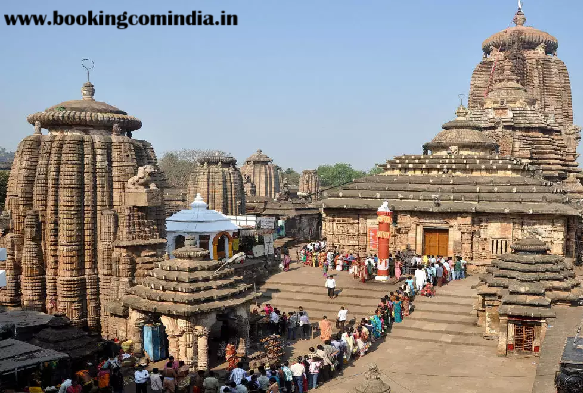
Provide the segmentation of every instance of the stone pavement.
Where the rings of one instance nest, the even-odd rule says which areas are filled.
[[[339,393],[350,392],[363,381],[369,363],[376,363],[394,392],[468,392],[483,393],[497,391],[524,393],[531,391],[536,369],[536,358],[505,358],[496,356],[496,343],[482,338],[481,329],[475,325],[475,312],[472,307],[477,296],[471,286],[477,282],[477,277],[471,277],[465,280],[456,281],[438,289],[437,297],[431,298],[417,297],[414,312],[400,324],[395,324],[388,338],[363,358],[355,362],[344,371],[343,375],[338,376],[318,389],[323,392]],[[349,276],[347,272],[338,272],[337,277],[339,296],[334,300],[327,299],[324,284],[324,278],[320,269],[291,264],[294,270],[273,275],[260,290],[264,293],[261,300],[270,303],[283,311],[296,310],[301,304],[309,313],[311,321],[316,322],[324,313],[333,320],[342,304],[349,310],[349,318],[367,316],[374,310],[382,295],[394,289],[394,285],[373,282],[361,283]],[[309,347],[317,345],[321,341],[316,337],[314,340],[298,341],[287,351],[290,356],[304,355]]]
[[[555,320],[551,320],[541,348],[541,354],[538,363],[532,393],[555,393],[554,379],[555,373],[559,368],[559,362],[562,355],[565,341],[567,337],[574,336],[581,321],[583,311],[582,307],[555,306],[555,310],[557,317]]]

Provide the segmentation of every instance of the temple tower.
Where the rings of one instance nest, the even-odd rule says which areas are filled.
[[[262,152],[262,150],[256,150],[258,151],[249,157],[241,168],[241,173],[242,173],[246,183],[250,183],[246,190],[252,190],[254,186],[256,196],[261,197],[275,198],[276,194],[280,192],[280,177],[279,168],[273,164],[273,160]]]
[[[568,71],[565,65],[557,56],[558,40],[549,34],[530,26],[525,26],[526,17],[520,8],[513,19],[515,25],[493,35],[482,43],[483,58],[472,74],[468,104],[472,120],[478,123],[485,133],[500,145],[500,154],[514,156],[541,167],[544,178],[553,181],[567,181],[575,191],[580,192],[580,185],[576,186],[582,176],[576,161],[578,157],[576,150],[580,137],[581,128],[573,124],[572,97]]]
[[[316,170],[304,170],[301,174],[299,182],[299,188],[298,192],[305,195],[311,195],[314,200],[319,198],[320,188],[320,183],[318,175]]]
[[[8,184],[5,210],[10,215],[9,226],[0,241],[8,250],[7,273],[8,289],[0,292],[0,304],[15,307],[20,306],[50,313],[64,313],[75,326],[86,326],[98,331],[104,307],[113,304],[144,270],[153,267],[147,263],[163,253],[165,232],[164,210],[160,187],[164,186],[163,176],[158,172],[155,152],[148,142],[132,139],[131,133],[141,128],[141,121],[116,107],[94,100],[95,87],[89,81],[82,86],[82,99],[63,102],[27,117],[28,122],[35,127],[33,134],[25,137],[18,146]]]
[[[197,166],[190,176],[188,184],[188,201],[190,202],[194,200],[199,193],[208,204],[210,209],[219,211],[227,215],[245,215],[245,194],[242,175],[236,164],[236,159],[230,156],[212,155],[200,157],[197,161]]]

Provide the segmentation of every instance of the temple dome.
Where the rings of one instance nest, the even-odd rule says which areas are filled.
[[[103,128],[111,128],[114,124],[118,124],[122,131],[134,131],[140,129],[142,124],[140,120],[115,107],[104,102],[95,101],[93,96],[95,91],[93,83],[85,82],[82,88],[83,97],[79,100],[71,100],[60,103],[49,108],[42,112],[38,112],[27,117],[27,121],[34,125],[38,120],[42,127],[46,128],[68,126],[85,126]]]
[[[229,218],[223,214],[217,211],[208,209],[208,205],[204,201],[200,193],[190,205],[191,209],[179,211],[166,219],[167,231],[171,231],[191,233],[216,233],[224,231],[236,231],[240,228],[231,222]]]
[[[527,19],[520,8],[516,14],[513,20],[516,26],[510,27],[492,35],[482,43],[482,48],[484,53],[488,54],[492,51],[492,47],[504,51],[508,49],[512,46],[515,37],[520,37],[519,41],[522,49],[527,49],[534,50],[542,44],[545,44],[545,54],[551,54],[555,53],[558,47],[558,40],[554,36],[530,26],[523,26]]]
[[[498,145],[489,138],[479,129],[477,125],[470,121],[467,117],[469,113],[467,109],[461,104],[456,111],[457,119],[446,123],[442,126],[443,130],[436,135],[431,142],[427,143],[422,147],[427,150],[431,150],[433,154],[443,154],[452,152],[452,146],[456,149],[465,148],[471,150],[475,153],[489,153],[496,149]]]
[[[518,241],[511,245],[511,249],[515,252],[535,253],[539,253],[546,254],[550,248],[542,241],[537,238],[531,237],[527,238],[524,238]]]
[[[270,157],[263,153],[261,149],[258,149],[256,152],[246,159],[245,163],[247,164],[254,163],[262,163],[260,162],[266,163],[270,163],[274,161],[270,158]]]

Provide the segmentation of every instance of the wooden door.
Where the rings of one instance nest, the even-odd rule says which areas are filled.
[[[424,240],[423,255],[439,255],[447,257],[448,255],[449,232],[448,229],[432,229],[428,228],[424,230]]]

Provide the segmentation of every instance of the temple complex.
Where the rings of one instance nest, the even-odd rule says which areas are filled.
[[[209,366],[209,336],[214,326],[219,320],[234,319],[239,336],[237,350],[238,356],[245,356],[248,343],[250,304],[255,297],[250,284],[245,284],[241,277],[234,276],[234,269],[217,261],[209,260],[209,251],[193,246],[187,246],[174,250],[175,259],[159,262],[155,269],[151,270],[141,284],[134,287],[123,298],[123,304],[129,308],[129,319],[117,322],[126,329],[117,336],[133,339],[135,351],[142,348],[142,326],[149,321],[160,321],[165,327],[169,343],[169,353],[174,355],[177,360],[183,360],[186,364],[201,370],[207,370]]]
[[[197,161],[197,165],[194,171],[190,176],[188,184],[188,201],[193,201],[199,193],[208,204],[209,208],[228,215],[245,215],[245,192],[243,184],[243,178],[239,169],[236,165],[236,159],[230,156],[212,155],[200,157]]]
[[[27,117],[28,122],[35,127],[33,134],[24,138],[18,147],[10,175],[4,214],[10,219],[0,238],[0,246],[7,249],[7,261],[0,261],[0,269],[6,271],[7,287],[0,291],[0,304],[9,307],[64,314],[74,326],[85,326],[108,335],[105,308],[114,307],[130,286],[138,282],[164,253],[166,232],[162,191],[166,181],[158,171],[154,150],[148,142],[131,138],[133,133],[141,128],[141,121],[114,106],[94,100],[95,87],[89,81],[82,86],[82,99],[63,102]]]
[[[556,315],[550,306],[558,303],[569,304],[577,304],[583,292],[573,270],[572,263],[561,256],[548,254],[549,247],[537,238],[530,237],[519,240],[511,246],[512,253],[500,255],[488,269],[489,273],[481,277],[481,282],[478,288],[478,300],[477,305],[478,325],[484,326],[484,336],[492,336],[498,339],[498,355],[510,353],[529,353],[538,354],[549,323]]]
[[[515,16],[515,26],[493,36],[484,43],[484,58],[473,74],[468,109],[462,105],[456,110],[456,119],[443,125],[443,130],[431,141],[423,146],[423,155],[398,156],[382,165],[383,173],[359,179],[344,187],[323,192],[323,234],[330,244],[338,246],[343,250],[361,253],[375,251],[376,244],[370,240],[378,229],[375,210],[382,201],[388,201],[393,214],[390,245],[392,252],[410,247],[415,253],[447,256],[460,255],[469,260],[490,261],[510,251],[510,245],[534,232],[539,239],[550,245],[552,254],[575,258],[579,256],[580,219],[578,206],[574,201],[580,198],[580,175],[575,153],[581,128],[573,125],[571,94],[566,66],[556,57],[557,41],[548,34],[524,25],[524,15],[520,9]]]
[[[244,180],[244,188],[247,196],[265,197],[270,199],[274,199],[276,194],[280,192],[280,172],[278,167],[273,164],[273,160],[265,154],[259,149],[247,159],[241,169]]]

